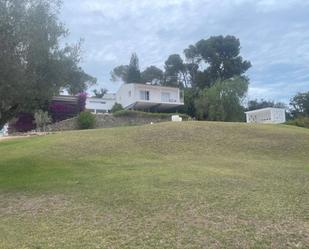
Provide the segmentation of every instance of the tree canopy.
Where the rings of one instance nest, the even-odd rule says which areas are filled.
[[[53,0],[0,0],[0,58],[5,58],[5,60],[0,60],[0,127],[4,125],[8,120],[15,116],[17,112],[41,108],[55,94],[59,94],[59,89],[63,87],[67,89],[72,93],[77,93],[86,89],[87,85],[96,83],[96,79],[85,73],[82,68],[78,66],[80,59],[80,44],[72,46],[67,45],[60,46],[61,39],[65,38],[68,32],[58,18],[60,7],[59,1]]]
[[[307,92],[299,93],[294,96],[291,100],[290,104],[292,107],[292,115],[295,117],[309,117],[309,91]]]
[[[186,58],[191,64],[196,65],[193,71],[191,70],[193,74],[193,85],[202,89],[210,86],[218,80],[225,80],[237,75],[241,76],[251,67],[251,63],[240,56],[240,41],[236,37],[228,35],[229,36],[213,36],[206,40],[203,39],[199,41],[194,45],[190,45],[184,52]],[[202,68],[206,68],[203,71]]]
[[[131,57],[129,65],[121,65],[114,68],[111,73],[111,79],[112,81],[116,81],[120,80],[124,82],[125,83],[140,83],[141,81],[141,74],[139,66],[139,61],[138,57],[136,53],[133,53]]]
[[[244,108],[242,102],[247,92],[249,83],[247,78],[238,76],[223,81],[219,80],[209,88],[205,88],[200,94],[199,98],[196,99],[195,104],[197,118],[202,119],[206,119],[214,121],[241,121],[244,117]]]
[[[259,100],[255,99],[256,100],[250,100],[248,103],[247,111],[255,110],[269,107],[282,108],[286,108],[286,105],[284,103],[280,102],[268,101],[263,99]]]
[[[107,89],[103,88],[99,89],[101,90],[95,89],[93,91],[94,97],[99,98],[103,98],[104,96],[108,91]]]
[[[164,75],[163,71],[159,68],[155,66],[148,66],[141,74],[141,76],[142,82],[146,83],[148,82],[156,85],[160,85],[163,83]]]

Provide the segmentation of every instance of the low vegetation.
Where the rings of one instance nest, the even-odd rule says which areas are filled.
[[[292,125],[305,128],[309,128],[309,117],[298,117],[298,118],[291,120],[287,121],[287,123],[285,124]]]
[[[189,120],[190,118],[187,114],[173,113],[161,113],[147,112],[128,110],[122,110],[114,113],[113,115],[117,117],[125,116],[128,117],[147,117],[151,118],[151,117],[155,118],[170,119],[172,115],[178,115],[184,119],[185,120]]]
[[[95,127],[95,123],[96,121],[95,117],[92,113],[87,111],[84,111],[80,113],[77,119],[77,121],[79,129],[91,129]]]
[[[111,111],[112,113],[116,113],[116,112],[124,110],[123,106],[121,104],[117,103],[115,103],[112,108]]]
[[[180,123],[164,123],[143,126],[67,132],[53,135],[0,142],[0,248],[12,249],[35,248],[59,248],[63,249],[106,248],[195,248],[308,248],[309,238],[308,208],[309,204],[309,130],[286,125],[251,125],[232,123],[184,122]]]

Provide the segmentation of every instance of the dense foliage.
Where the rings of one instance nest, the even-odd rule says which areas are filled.
[[[94,128],[95,124],[95,117],[92,113],[87,111],[84,111],[80,113],[77,120],[78,124],[78,127],[81,129],[89,129]]]
[[[200,94],[195,103],[196,113],[198,119],[205,119],[213,121],[240,121],[244,120],[244,109],[241,102],[245,95],[248,89],[248,80],[243,77],[236,77],[223,81],[219,80],[209,88],[205,88]]]
[[[141,81],[141,73],[139,67],[139,61],[138,56],[134,53],[133,53],[130,60],[130,64],[128,65],[121,65],[113,69],[113,70],[111,73],[111,79],[114,81],[121,80],[126,83],[140,83]]]
[[[293,97],[290,104],[292,107],[292,113],[294,117],[309,117],[309,90],[308,92],[300,93],[299,93]]]
[[[291,125],[292,125],[305,128],[309,128],[309,118],[308,116],[306,117],[298,117],[294,119],[292,119],[286,122],[286,124]]]
[[[65,38],[68,32],[58,18],[60,7],[59,1],[55,0],[0,0],[0,58],[6,58],[0,61],[0,127],[20,112],[32,112],[37,109],[46,109],[48,103],[52,96],[59,93],[60,88],[66,88],[70,93],[75,94],[86,89],[87,85],[95,83],[95,79],[84,72],[79,65],[80,59],[80,43],[72,46],[61,46],[63,37]]]
[[[34,117],[35,116],[31,113],[24,113],[20,112],[22,113],[18,113],[15,118],[11,119],[9,123],[9,133],[21,132],[25,132],[33,130],[36,128]]]
[[[123,106],[121,104],[117,103],[115,103],[112,108],[111,111],[113,113],[114,113],[124,110]]]
[[[259,100],[255,99],[256,100],[251,100],[248,102],[247,111],[249,111],[259,109],[270,107],[279,108],[287,108],[287,107],[284,103],[280,102],[276,102],[268,100],[264,100],[264,99]]]

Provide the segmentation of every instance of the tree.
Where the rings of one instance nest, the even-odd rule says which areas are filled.
[[[114,81],[122,80],[125,83],[141,83],[141,73],[139,67],[139,61],[138,57],[136,53],[133,53],[130,60],[130,64],[128,65],[122,65],[115,67],[111,73],[111,80]]]
[[[101,90],[96,90],[98,89],[93,90],[94,96],[97,98],[103,98],[104,96],[108,91],[107,89],[103,88],[99,89]]]
[[[41,131],[45,132],[46,131],[46,127],[51,121],[51,117],[49,116],[47,111],[39,110],[34,114],[35,125],[36,124],[38,130]]]
[[[143,83],[147,83],[148,82],[157,85],[161,85],[163,82],[163,76],[164,74],[162,70],[155,66],[149,66],[151,67],[147,67],[141,74],[141,78]]]
[[[300,93],[299,93],[292,98],[290,104],[292,107],[292,115],[295,117],[309,117],[309,90],[308,92]]]
[[[165,85],[172,86],[178,86],[176,87],[183,86],[187,86],[187,70],[185,65],[180,55],[176,54],[171,54],[165,62],[165,67],[164,65],[165,71]]]
[[[230,78],[234,76],[240,76],[244,74],[251,66],[250,62],[243,59],[240,55],[240,41],[236,37],[227,35],[229,36],[222,37],[224,36],[213,36],[206,40],[202,39],[194,45],[190,45],[184,52],[187,60],[196,65],[200,65],[202,62],[206,68],[206,69],[202,71],[197,71],[196,69],[193,79],[194,80],[193,85],[202,89],[208,87],[212,85],[218,80],[225,80]]]
[[[197,93],[196,93],[194,88],[185,88],[184,91],[184,105],[182,111],[192,117],[196,116],[196,108],[195,104]]]
[[[260,109],[269,107],[282,108],[286,108],[286,105],[284,103],[280,102],[268,101],[263,99],[259,100],[255,99],[256,100],[250,100],[248,103],[248,107],[245,109],[248,111]]]
[[[224,81],[219,80],[209,88],[203,90],[200,94],[195,103],[196,112],[199,119],[205,119],[213,121],[242,121],[244,117],[244,109],[242,105],[242,101],[245,96],[247,92],[249,83],[247,78],[238,76]]]
[[[127,65],[121,65],[116,67],[112,70],[111,75],[111,80],[115,82],[119,80],[121,80],[125,83],[129,82],[128,81],[128,72],[129,66]]]
[[[112,108],[111,111],[112,113],[116,113],[116,112],[124,110],[123,106],[121,104],[117,103],[115,103]]]
[[[138,57],[136,53],[133,53],[130,60],[130,63],[128,68],[127,83],[140,83],[141,81],[141,75],[139,67],[139,61]]]
[[[60,6],[57,0],[0,0],[0,58],[6,58],[0,61],[0,128],[20,111],[32,111],[46,106],[46,102],[50,100],[53,95],[58,94],[60,88],[64,87],[75,93],[75,89],[84,89],[88,83],[95,83],[95,79],[85,73],[78,65],[80,61],[79,50],[79,44],[75,46],[60,46],[60,40],[66,36],[68,32],[59,21],[58,17]]]

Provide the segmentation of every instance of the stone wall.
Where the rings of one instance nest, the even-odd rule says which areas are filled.
[[[95,128],[107,128],[125,126],[143,125],[146,124],[164,122],[172,120],[168,116],[164,117],[138,116],[134,117],[124,116],[115,116],[111,114],[97,114],[99,115],[95,115],[96,119],[96,123]],[[66,120],[50,125],[47,127],[47,131],[59,131],[76,130],[78,129],[77,118],[77,117]]]

